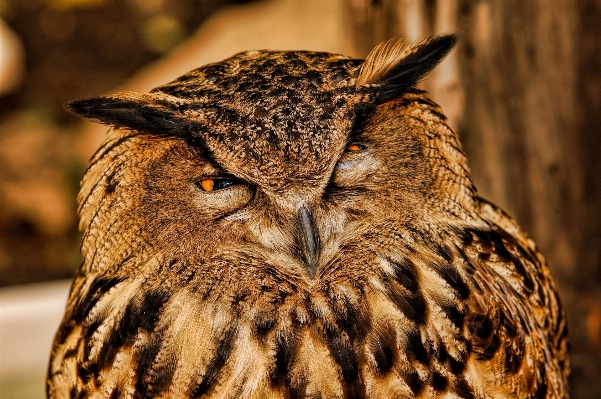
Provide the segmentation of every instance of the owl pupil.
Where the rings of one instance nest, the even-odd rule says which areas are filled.
[[[213,189],[216,190],[223,189],[231,186],[235,184],[236,183],[232,180],[228,180],[222,179],[224,180],[217,180],[214,182]]]

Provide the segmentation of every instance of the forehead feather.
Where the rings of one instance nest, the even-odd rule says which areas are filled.
[[[292,51],[251,51],[241,53],[222,61],[204,66],[191,71],[171,82],[153,90],[184,98],[201,101],[210,98],[213,102],[227,99],[234,93],[252,100],[257,100],[261,97],[277,96],[282,86],[311,92],[315,90],[326,91],[347,88],[355,83],[353,79],[357,77],[362,60],[352,59],[344,56],[320,52]]]
[[[253,51],[238,54],[221,62],[208,65],[192,71],[170,83],[152,90],[187,100],[180,108],[183,113],[199,110],[207,122],[205,130],[200,133],[205,144],[217,159],[234,168],[236,172],[263,184],[281,186],[287,181],[313,178],[331,168],[332,145],[337,148],[343,143],[351,125],[348,115],[353,110],[348,106],[356,96],[355,81],[362,61],[326,53]],[[272,176],[275,171],[279,174],[276,180]]]

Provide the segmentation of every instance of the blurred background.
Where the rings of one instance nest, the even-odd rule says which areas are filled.
[[[567,312],[572,344],[572,368],[571,389],[573,398],[598,398],[601,386],[601,166],[601,0],[562,1],[410,0],[275,0],[269,1],[193,0],[0,0],[0,398],[44,398],[44,374],[52,337],[62,313],[70,279],[80,261],[75,197],[89,158],[103,140],[106,128],[79,120],[61,108],[66,101],[124,90],[149,90],[203,64],[215,62],[247,49],[320,50],[364,58],[376,44],[391,37],[419,38],[437,33],[455,32],[461,37],[457,49],[421,84],[442,107],[461,138],[480,194],[505,209],[530,233],[548,259]]]

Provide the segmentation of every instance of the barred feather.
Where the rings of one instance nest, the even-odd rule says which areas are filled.
[[[47,389],[49,398],[548,398],[566,398],[569,367],[565,318],[545,260],[521,228],[499,209],[478,197],[456,134],[449,128],[439,107],[411,86],[439,62],[455,43],[454,36],[440,36],[415,43],[393,42],[379,46],[364,62],[320,52],[247,52],[194,71],[145,95],[110,96],[74,103],[71,110],[114,127],[85,174],[78,199],[84,261],[75,278],[61,326],[55,338],[49,366]]]

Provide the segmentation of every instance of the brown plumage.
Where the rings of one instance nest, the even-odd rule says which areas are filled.
[[[530,398],[566,398],[569,367],[565,321],[547,265],[531,239],[502,211],[478,197],[456,134],[446,125],[441,109],[414,85],[444,57],[456,42],[454,36],[440,36],[414,43],[399,41],[382,44],[364,61],[326,53],[257,51],[242,53],[219,63],[204,66],[148,93],[128,93],[73,102],[68,106],[73,112],[112,126],[109,138],[93,158],[83,180],[79,199],[84,261],[75,278],[63,322],[57,333],[49,366],[48,391],[50,398]]]

